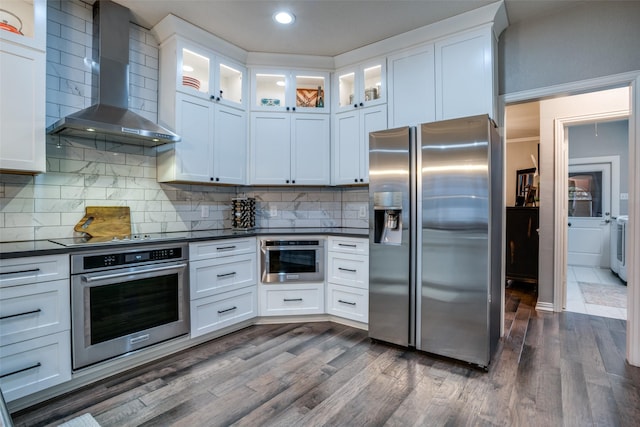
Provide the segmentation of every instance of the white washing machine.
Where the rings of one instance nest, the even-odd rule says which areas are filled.
[[[618,229],[617,232],[617,249],[618,271],[618,276],[625,282],[627,282],[627,270],[626,247],[627,235],[628,215],[622,215],[617,218]]]
[[[618,225],[617,218],[612,217],[610,224],[611,225],[610,232],[610,267],[611,271],[617,275],[619,271],[618,252],[617,247]]]

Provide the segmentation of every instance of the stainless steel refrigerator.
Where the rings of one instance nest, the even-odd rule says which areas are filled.
[[[482,115],[375,132],[370,133],[369,145],[370,270],[369,333],[370,338],[464,361],[484,368],[488,367],[500,335],[503,194],[502,147],[494,122],[486,115]]]

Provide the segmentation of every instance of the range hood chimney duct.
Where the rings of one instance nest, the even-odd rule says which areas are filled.
[[[130,13],[128,9],[109,0],[97,0],[93,7],[93,86],[97,89],[91,98],[95,105],[62,118],[46,129],[48,134],[55,135],[94,139],[100,136],[110,142],[138,145],[153,146],[180,141],[180,136],[133,112],[128,109],[129,89],[129,33]]]

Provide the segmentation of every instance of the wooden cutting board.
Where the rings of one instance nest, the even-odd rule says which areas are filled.
[[[112,207],[88,206],[85,210],[85,216],[74,226],[74,231],[86,233],[92,237],[119,237],[130,236],[131,232],[130,207]]]

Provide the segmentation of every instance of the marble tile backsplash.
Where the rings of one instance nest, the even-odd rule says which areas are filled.
[[[341,188],[235,187],[157,183],[156,178],[156,149],[117,144],[105,141],[91,141],[49,137],[47,141],[47,173],[35,176],[0,174],[0,242],[69,237],[74,235],[73,227],[83,217],[86,206],[130,206],[133,233],[147,233],[231,228],[231,198],[238,196],[256,197],[257,202],[256,227],[368,227],[368,217],[360,215],[362,207],[366,210],[368,195],[366,187]],[[92,5],[78,0],[50,1],[48,5],[47,42],[47,77],[46,112],[48,125],[65,116],[93,104],[90,65],[92,38]],[[157,121],[158,62],[158,43],[149,31],[132,24],[130,34],[130,108],[150,120]]]

